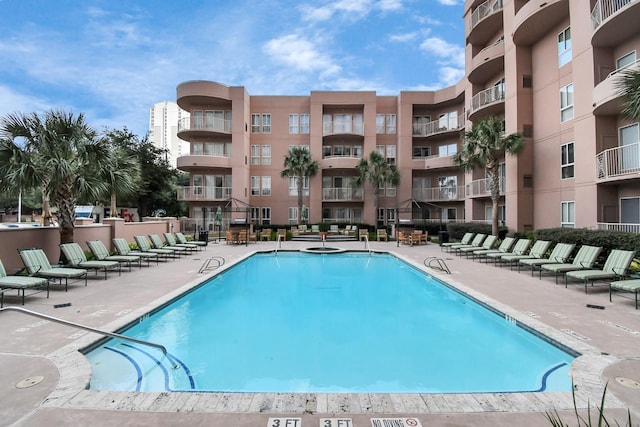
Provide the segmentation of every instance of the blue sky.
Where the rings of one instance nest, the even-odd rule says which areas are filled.
[[[307,95],[313,90],[374,90],[380,95],[394,95],[403,90],[432,90],[455,84],[464,74],[464,43],[463,0],[260,0],[163,1],[117,0],[0,0],[0,115],[18,111],[27,113],[58,109],[84,114],[96,129],[125,127],[142,137],[148,132],[148,108],[156,102],[175,99],[177,84],[189,80],[212,80],[231,86],[245,86],[251,95]]]

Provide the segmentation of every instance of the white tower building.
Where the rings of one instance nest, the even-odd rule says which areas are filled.
[[[167,159],[170,165],[175,168],[178,157],[189,153],[189,143],[177,137],[178,124],[181,119],[189,117],[189,113],[181,109],[176,102],[164,101],[155,104],[150,108],[149,131],[149,139],[156,147],[168,150]]]

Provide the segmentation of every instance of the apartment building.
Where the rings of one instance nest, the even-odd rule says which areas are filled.
[[[166,151],[167,160],[174,169],[177,165],[177,158],[190,152],[190,148],[188,143],[178,137],[177,133],[180,120],[190,116],[187,112],[178,107],[177,103],[169,101],[157,102],[150,108],[149,121],[149,141],[155,146]]]
[[[255,224],[295,223],[298,214],[296,180],[280,177],[284,159],[291,146],[306,146],[320,165],[320,173],[304,184],[305,217],[310,222],[355,222],[393,224],[403,221],[489,221],[492,214],[484,169],[466,173],[453,165],[452,156],[461,146],[460,131],[489,115],[504,117],[506,133],[521,132],[528,144],[518,156],[506,156],[501,163],[501,196],[499,216],[512,232],[559,226],[620,229],[640,232],[640,139],[638,125],[621,117],[621,101],[615,83],[623,68],[640,67],[636,53],[640,45],[640,0],[466,0],[464,8],[466,51],[466,77],[454,86],[431,92],[401,92],[396,96],[379,96],[374,92],[310,92],[310,96],[251,96],[245,89],[207,81],[187,81],[177,87],[177,104],[191,115],[179,122],[178,135],[191,144],[190,153],[177,159],[178,168],[190,173],[190,186],[179,189],[178,200],[189,201],[191,217],[211,219],[217,208],[233,200],[246,205]],[[353,185],[357,162],[376,149],[400,169],[401,184],[382,189],[377,210],[369,187],[358,188]]]

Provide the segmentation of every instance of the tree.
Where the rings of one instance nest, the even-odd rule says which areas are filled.
[[[354,181],[357,186],[364,186],[367,182],[371,185],[374,198],[374,203],[375,213],[374,218],[377,218],[377,213],[379,204],[380,190],[388,184],[396,186],[400,183],[400,174],[396,166],[387,162],[383,155],[377,151],[372,151],[367,158],[362,158],[356,166],[359,174]]]
[[[492,116],[475,123],[471,130],[463,133],[463,144],[460,150],[453,157],[454,164],[463,167],[466,172],[470,172],[476,168],[486,168],[487,186],[490,192],[492,204],[492,234],[497,236],[499,231],[498,224],[498,203],[500,195],[500,187],[499,164],[500,158],[506,153],[516,156],[524,147],[523,137],[517,133],[504,136],[504,124],[502,119]]]
[[[296,177],[298,210],[297,221],[298,225],[301,221],[301,218],[303,206],[303,187],[305,178],[310,178],[316,175],[319,169],[319,163],[313,159],[308,149],[301,147],[292,147],[284,160],[284,169],[281,173],[281,177],[285,178],[292,177]]]
[[[636,69],[631,69],[629,70],[625,70],[620,73],[620,78],[617,83],[618,94],[622,97],[623,103],[622,115],[632,121],[640,120],[640,70]]]
[[[102,178],[104,169],[109,166],[110,152],[109,147],[98,139],[95,130],[85,122],[84,115],[52,110],[40,116],[35,112],[29,115],[19,114],[9,114],[0,121],[0,137],[2,142],[0,148],[0,186],[5,189],[13,184],[14,188],[32,189],[40,186],[43,197],[43,217],[50,217],[48,205],[51,196],[58,209],[58,217],[61,243],[73,242],[76,201],[80,198],[96,200],[108,189]]]
[[[107,130],[104,135],[105,141],[111,148],[110,165],[104,171],[104,180],[108,185],[110,192],[110,216],[115,218],[118,214],[117,209],[117,197],[128,197],[134,195],[140,188],[140,164],[137,158],[130,156],[130,154],[125,148],[129,140],[137,139],[137,137],[125,129],[123,131],[117,130]]]

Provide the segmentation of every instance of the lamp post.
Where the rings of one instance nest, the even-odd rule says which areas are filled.
[[[216,243],[218,243],[220,238],[221,229],[222,215],[221,207],[219,206],[218,205],[216,212],[214,220],[214,225],[217,226],[218,230],[216,241]]]

